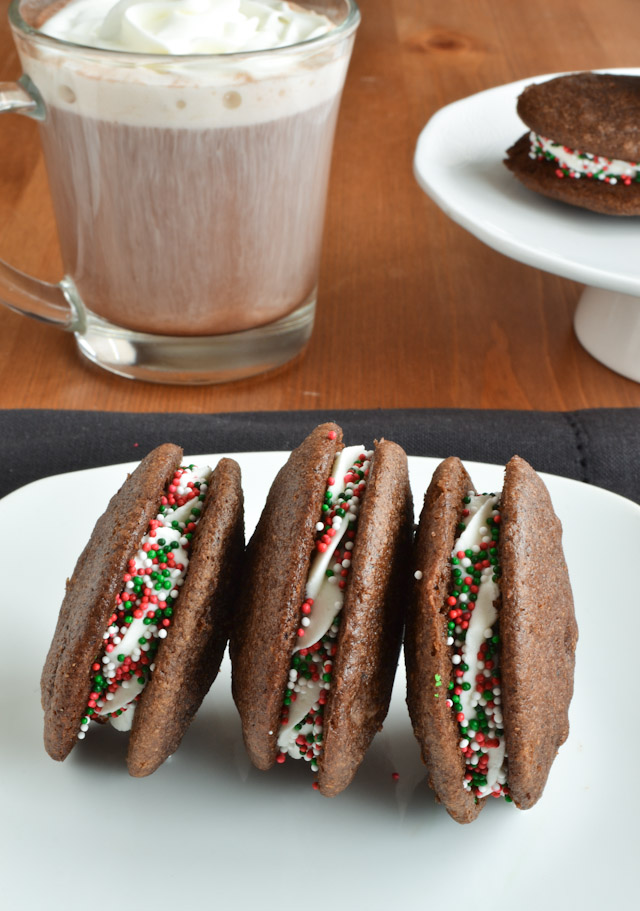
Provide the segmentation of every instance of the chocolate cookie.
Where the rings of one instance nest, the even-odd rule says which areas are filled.
[[[508,150],[505,165],[529,188],[552,198],[604,214],[623,215],[640,215],[640,171],[637,166],[640,158],[640,77],[586,72],[567,75],[527,87],[518,99],[517,112],[531,132],[524,135]]]
[[[562,526],[554,511],[546,486],[527,462],[516,456],[507,464],[500,504],[502,523],[499,545],[499,556],[502,573],[501,581],[500,634],[502,642],[501,668],[509,789],[511,796],[518,807],[525,809],[533,806],[542,794],[553,760],[569,733],[568,708],[572,697],[577,631],[571,587],[562,548]]]
[[[243,509],[238,465],[224,459],[209,479],[207,497],[202,490],[207,482],[197,479],[182,491],[170,482],[187,478],[191,469],[181,469],[182,449],[169,443],[151,452],[131,474],[100,517],[67,585],[67,590],[41,679],[42,701],[45,712],[45,748],[54,759],[63,760],[93,720],[113,719],[117,726],[124,726],[119,716],[135,717],[129,745],[130,773],[140,776],[154,770],[176,747],[217,671],[228,632],[231,597],[227,573],[237,573],[243,546]],[[135,568],[142,554],[146,568]],[[185,567],[190,571],[183,581]]]
[[[516,456],[507,465],[502,495],[472,498],[473,486],[459,459],[446,459],[435,472],[425,498],[415,548],[416,579],[406,629],[407,702],[431,786],[456,822],[471,822],[482,808],[485,795],[504,796],[525,810],[541,797],[555,754],[568,735],[568,710],[572,695],[577,632],[571,590],[561,544],[562,531],[543,482],[525,461]]]
[[[231,639],[233,694],[242,720],[244,740],[251,760],[258,768],[267,769],[288,755],[304,755],[318,775],[317,788],[328,797],[347,787],[387,712],[401,640],[404,612],[404,589],[412,526],[412,507],[406,456],[396,444],[381,440],[371,455],[343,449],[341,428],[331,423],[316,428],[292,454],[275,479],[254,535],[250,542],[240,618]],[[296,743],[285,749],[282,744],[283,732],[303,706]],[[319,619],[323,611],[329,625],[325,634]],[[310,586],[319,589],[315,598],[309,597]],[[340,466],[332,478],[334,463]],[[339,543],[333,553],[335,534]]]

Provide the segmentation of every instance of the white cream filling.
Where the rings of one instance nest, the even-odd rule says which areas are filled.
[[[485,709],[492,735],[496,736],[495,729],[503,723],[500,709],[501,695],[494,692],[495,710],[487,707],[485,698],[476,689],[476,676],[483,670],[478,659],[478,652],[484,640],[492,634],[492,628],[499,616],[495,604],[500,594],[498,583],[493,581],[494,567],[490,566],[482,571],[475,607],[470,615],[469,623],[462,649],[462,662],[469,667],[458,680],[462,683],[470,683],[470,689],[462,691],[459,697],[462,711],[467,723],[476,716],[476,708],[481,704]],[[459,551],[472,550],[480,555],[482,543],[491,545],[492,537],[486,522],[499,504],[499,495],[490,494],[472,495],[468,507],[470,515],[465,529],[455,543],[452,554],[454,558]],[[502,784],[506,781],[505,742],[502,735],[499,746],[484,750],[488,755],[487,784],[479,789],[481,797],[489,795],[496,784]],[[461,570],[471,565],[471,558],[463,558]],[[465,601],[467,596],[462,594],[459,600]],[[452,637],[450,644],[454,644]]]
[[[608,182],[616,184],[618,177],[628,177],[634,179],[638,171],[638,163],[617,159],[611,159],[593,154],[571,149],[532,132],[530,133],[531,149],[529,155],[532,159],[539,158],[541,154],[549,154],[556,159],[560,168],[570,170],[572,177],[589,176],[604,181],[606,177],[613,178]]]
[[[138,550],[133,557],[135,568],[130,574],[134,576],[140,568],[146,571],[143,579],[145,586],[153,589],[154,583],[149,574],[157,568],[148,552],[143,549],[145,545],[156,543],[161,538],[168,544],[176,542],[180,545],[173,550],[175,562],[184,568],[170,570],[171,589],[153,590],[159,602],[166,602],[167,597],[176,598],[185,579],[189,563],[188,539],[184,537],[184,526],[195,519],[191,519],[191,510],[202,507],[202,502],[196,497],[164,515],[158,514],[156,518],[159,523],[154,536],[145,533]],[[148,613],[154,611],[158,605],[150,603],[142,617],[133,619],[130,625],[119,628],[112,626],[106,631],[103,638],[112,642],[116,647],[100,659],[103,667],[101,672],[108,682],[116,677],[117,671],[127,657],[136,662],[150,647],[148,643],[153,639],[167,637],[166,629],[153,623],[145,625],[144,620]],[[146,674],[143,683],[135,676],[130,680],[122,682],[116,691],[97,701],[98,714],[103,717],[120,710],[123,714],[107,719],[115,728],[122,731],[130,730],[135,709],[135,699],[143,691],[148,678]],[[189,491],[188,482],[202,482],[202,492],[204,493],[212,471],[210,467],[194,466],[185,470],[180,479],[181,486],[176,490],[176,497]],[[123,593],[134,591],[134,583],[130,581],[124,585]],[[173,522],[181,523],[183,528],[171,528]],[[163,648],[171,650],[170,638],[168,643],[164,643]],[[88,726],[83,724],[80,732],[83,736]],[[145,645],[140,642],[141,638],[146,640]]]
[[[314,599],[313,607],[303,636],[298,638],[293,653],[313,645],[329,632],[344,603],[344,594],[338,584],[340,580],[339,571],[345,565],[334,566],[335,575],[327,577],[326,572],[331,567],[332,559],[338,546],[343,540],[349,528],[349,516],[357,513],[360,499],[355,495],[349,502],[345,517],[336,517],[332,523],[336,533],[324,552],[314,551],[305,588],[305,597]],[[295,741],[300,732],[295,730],[295,726],[301,722],[316,704],[322,689],[329,687],[320,680],[316,681],[298,679],[295,671],[290,671],[289,681],[296,694],[296,699],[289,708],[288,722],[280,727],[277,743],[281,752],[287,753],[294,758],[300,758],[300,751]],[[337,455],[330,473],[334,483],[327,488],[335,502],[348,487],[344,479],[349,469],[364,451],[363,446],[353,446],[344,449]],[[324,523],[319,522],[318,531]],[[368,468],[368,461],[363,465]],[[301,733],[308,733],[304,728]]]

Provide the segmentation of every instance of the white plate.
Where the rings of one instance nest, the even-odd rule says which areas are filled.
[[[526,130],[516,111],[516,100],[526,85],[547,80],[558,74],[548,74],[493,88],[455,102],[436,112],[420,134],[414,161],[414,169],[419,184],[451,218],[488,245],[506,255],[530,265],[593,286],[632,295],[640,295],[640,218],[611,217],[572,207],[544,197],[525,188],[503,164],[506,151]],[[607,72],[640,75],[640,69],[614,69]]]
[[[71,911],[103,904],[166,911],[196,906],[267,911],[309,906],[354,911],[417,907],[449,908],[461,901],[474,908],[485,895],[492,909],[559,908],[563,900],[582,910],[622,907],[635,888],[640,800],[636,770],[640,739],[634,713],[635,659],[620,649],[621,640],[635,635],[638,622],[633,560],[640,541],[640,508],[626,499],[568,479],[545,477],[565,530],[565,550],[573,585],[581,634],[569,739],[555,761],[543,799],[529,812],[493,799],[476,822],[463,828],[452,821],[428,789],[404,702],[404,674],[399,671],[389,716],[349,789],[330,801],[311,789],[312,774],[305,763],[290,761],[265,773],[251,768],[244,752],[238,718],[231,699],[227,661],[176,755],[148,779],[130,779],[124,766],[127,737],[111,729],[93,730],[63,764],[50,760],[43,749],[39,678],[66,581],[98,515],[131,466],[114,466],[47,478],[22,488],[0,502],[6,572],[3,603],[5,622],[1,639],[3,749],[0,767],[3,797],[0,846],[2,897],[5,908]],[[247,502],[247,530],[252,530],[284,453],[239,454]],[[419,506],[437,459],[410,458],[414,497]],[[500,489],[503,470],[492,465],[467,465],[479,489]]]

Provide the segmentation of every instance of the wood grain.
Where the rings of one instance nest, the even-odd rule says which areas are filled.
[[[440,106],[485,88],[552,71],[637,65],[640,6],[633,0],[564,0],[462,0],[447,4],[430,0],[360,0],[363,17],[346,86],[337,133],[328,207],[316,330],[305,355],[274,374],[226,385],[186,389],[137,383],[108,375],[80,359],[71,337],[3,309],[0,337],[0,407],[214,412],[300,408],[389,407],[455,407],[553,409],[611,406],[640,406],[640,386],[613,373],[590,357],[577,342],[571,325],[581,286],[502,257],[449,220],[421,191],[412,176],[412,158],[419,130]],[[15,266],[51,281],[61,276],[60,256],[36,127],[29,119],[7,114],[0,122],[0,254]],[[5,14],[0,25],[0,81],[18,78],[20,71]]]

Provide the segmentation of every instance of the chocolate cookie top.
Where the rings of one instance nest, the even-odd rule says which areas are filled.
[[[41,677],[42,706],[45,712],[44,737],[46,750],[54,759],[63,760],[75,745],[80,721],[92,688],[91,666],[102,647],[103,638],[129,557],[138,547],[152,518],[156,515],[164,489],[181,462],[183,450],[172,444],[165,444],[152,451],[126,480],[111,500],[104,514],[100,517],[67,585],[54,636]]]
[[[188,571],[175,608],[169,637],[162,641],[155,658],[155,668],[136,708],[127,757],[129,772],[135,776],[149,775],[175,751],[218,672],[229,636],[238,583],[241,576],[244,545],[244,517],[240,467],[232,459],[221,459],[210,478],[207,493],[191,547]]]
[[[324,712],[323,749],[319,759],[318,788],[325,796],[334,796],[350,783],[376,732],[380,730],[387,713],[401,644],[407,594],[413,525],[413,507],[406,454],[396,443],[383,440],[375,444],[367,486],[359,516],[350,576],[343,605],[328,701]]]
[[[542,794],[553,760],[569,733],[568,710],[572,696],[577,631],[571,587],[562,548],[562,526],[554,511],[546,486],[527,462],[516,456],[507,464],[500,508],[502,519],[499,552],[502,571],[500,619],[502,695],[510,793],[517,806],[524,809],[532,806]]]
[[[545,160],[534,159],[530,157],[530,140],[528,132],[522,136],[507,152],[508,157],[504,163],[526,187],[538,193],[560,201],[606,215],[640,215],[640,183],[634,181],[628,186],[621,184],[612,185],[599,180],[560,178],[556,175],[556,168],[554,164]]]
[[[582,72],[559,77],[526,87],[518,99],[517,112],[525,124],[535,132],[571,148],[605,157],[637,162],[640,157],[640,77]]]
[[[475,819],[483,805],[462,785],[465,765],[459,746],[458,726],[451,708],[447,705],[448,687],[453,677],[451,650],[447,643],[447,600],[452,578],[450,561],[460,519],[462,499],[474,486],[459,458],[447,458],[438,466],[426,492],[415,543],[414,566],[422,575],[415,580],[408,610],[404,647],[407,676],[407,703],[415,734],[420,746],[430,785],[451,816],[458,822],[465,823]]]
[[[252,762],[260,769],[269,769],[278,755],[277,740],[282,704],[312,550],[328,478],[336,455],[343,447],[341,427],[332,423],[319,425],[293,452],[273,482],[263,512],[248,546],[238,616],[230,642],[233,696],[241,718],[245,744]]]

